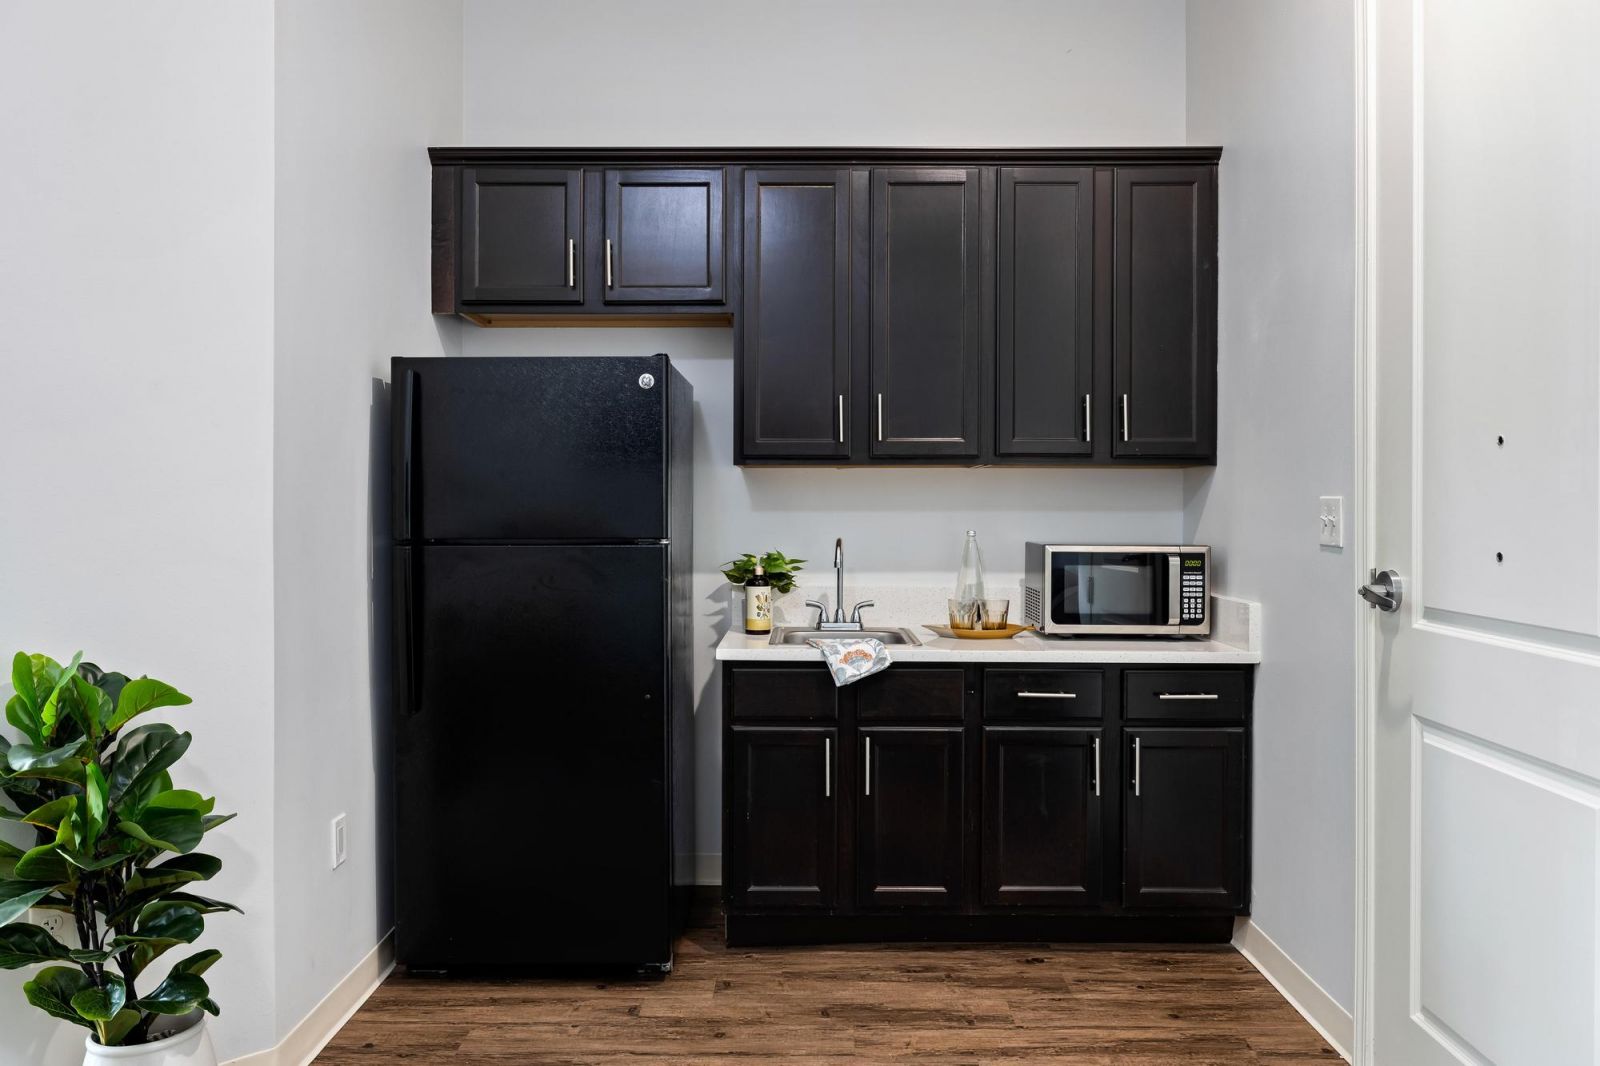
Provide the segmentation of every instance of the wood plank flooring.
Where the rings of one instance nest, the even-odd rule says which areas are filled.
[[[1338,1056],[1249,963],[1227,946],[1135,948],[1071,945],[885,945],[727,950],[718,925],[707,915],[679,944],[675,973],[663,981],[551,979],[487,980],[392,976],[314,1061],[321,1066],[368,1066],[383,1062],[482,1064],[757,1064],[837,1066],[846,1063],[940,1066],[1035,1063],[1089,1066],[1302,1066],[1340,1062]]]

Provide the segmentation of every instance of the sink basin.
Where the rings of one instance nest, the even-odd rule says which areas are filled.
[[[905,645],[918,646],[922,642],[909,629],[896,627],[868,627],[858,630],[821,630],[799,627],[780,627],[774,631],[770,639],[771,645],[802,645],[813,639],[846,639],[871,637],[879,640],[886,645]]]

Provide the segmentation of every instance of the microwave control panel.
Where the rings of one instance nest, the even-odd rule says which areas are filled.
[[[1204,623],[1206,616],[1208,595],[1207,588],[1206,555],[1198,553],[1184,553],[1180,557],[1181,623],[1185,625]]]

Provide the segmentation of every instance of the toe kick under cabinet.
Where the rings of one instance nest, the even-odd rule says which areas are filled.
[[[804,943],[902,939],[1226,941],[1249,902],[1249,744],[1253,674],[1251,666],[1107,666],[901,665],[838,690],[821,664],[723,663],[723,888],[729,944]]]

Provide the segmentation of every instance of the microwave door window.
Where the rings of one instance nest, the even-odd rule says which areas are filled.
[[[1081,553],[1064,553],[1053,558],[1051,614],[1054,623],[1062,625],[1119,626],[1144,626],[1166,622],[1164,591],[1165,557],[1148,554],[1117,556]]]

